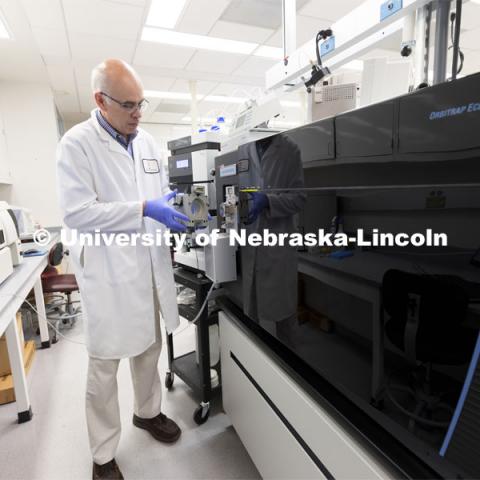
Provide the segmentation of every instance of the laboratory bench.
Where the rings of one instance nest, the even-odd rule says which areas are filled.
[[[32,289],[34,290],[36,308],[38,312],[38,318],[41,342],[42,348],[50,348],[50,343],[41,278],[41,274],[48,264],[48,250],[58,241],[58,232],[53,232],[50,243],[41,249],[45,251],[44,255],[29,257],[23,257],[23,261],[15,267],[13,272],[0,286],[0,336],[5,332],[15,392],[18,416],[18,423],[30,421],[33,415],[29,397],[28,386],[24,369],[23,354],[23,349],[20,344],[19,335],[16,319],[16,314]],[[33,247],[38,248],[34,243],[23,243],[22,251]]]

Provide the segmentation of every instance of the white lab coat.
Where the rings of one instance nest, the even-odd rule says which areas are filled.
[[[241,176],[241,182],[244,187],[255,186],[266,190],[269,201],[269,207],[261,213],[253,224],[246,227],[248,233],[261,233],[266,229],[275,234],[296,232],[294,217],[304,208],[306,197],[304,193],[299,191],[290,192],[268,193],[268,189],[301,189],[305,186],[300,151],[294,142],[285,135],[280,134],[273,137],[272,142],[260,159],[254,142],[238,147],[239,159],[249,159],[249,171]],[[297,307],[297,250],[291,247],[265,246],[252,247],[248,245],[242,248],[242,281],[244,297],[244,311],[249,317],[261,322],[278,322],[296,315]]]
[[[170,190],[157,146],[152,136],[140,129],[133,143],[134,161],[127,151],[100,126],[93,111],[90,119],[74,127],[65,134],[59,144],[57,152],[57,167],[59,199],[65,225],[80,232],[93,232],[99,228],[102,232],[148,233],[165,232],[166,226],[142,216],[142,202],[160,197]],[[152,277],[154,279],[160,304],[160,310],[168,332],[172,332],[178,325],[179,321],[175,287],[169,247],[165,245],[149,247],[139,244],[126,246],[106,245],[71,248],[73,265],[81,293],[86,332],[87,348],[90,356],[105,359],[113,359],[136,356],[147,350],[155,341],[154,307]],[[159,173],[145,173],[143,159],[158,159]]]

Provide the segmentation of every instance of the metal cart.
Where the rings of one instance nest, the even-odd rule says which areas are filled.
[[[167,335],[168,364],[169,368],[165,378],[165,386],[169,391],[172,387],[175,373],[180,378],[201,398],[201,402],[193,414],[194,421],[199,425],[205,423],[209,416],[212,391],[210,372],[209,326],[217,321],[214,315],[209,315],[208,304],[197,321],[197,343],[199,363],[196,362],[196,351],[174,358],[173,334]],[[189,288],[195,292],[195,308],[186,305],[179,305],[179,314],[190,321],[194,319],[205,300],[212,283],[203,275],[179,267],[174,269],[174,278],[176,282]]]

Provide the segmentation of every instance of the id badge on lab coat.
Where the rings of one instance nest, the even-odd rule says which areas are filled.
[[[144,170],[145,173],[149,174],[160,173],[158,161],[155,159],[142,159],[143,166]]]

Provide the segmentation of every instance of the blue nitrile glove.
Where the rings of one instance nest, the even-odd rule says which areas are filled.
[[[177,189],[165,195],[161,198],[145,202],[144,216],[151,218],[161,223],[162,223],[170,229],[178,231],[186,231],[186,226],[178,222],[177,220],[183,220],[188,222],[189,220],[188,216],[178,211],[170,205],[169,206],[168,201],[175,197],[177,193]]]
[[[250,209],[248,217],[246,224],[248,225],[254,223],[257,219],[260,213],[265,209],[269,207],[269,201],[267,195],[263,193],[259,192],[249,192],[253,204]]]

